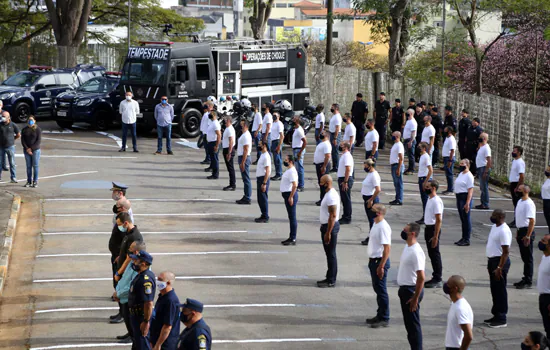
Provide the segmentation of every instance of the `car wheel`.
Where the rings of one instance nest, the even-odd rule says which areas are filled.
[[[200,126],[202,115],[198,110],[191,108],[182,111],[182,115],[180,119],[179,126],[182,137],[187,138],[194,138],[198,136],[200,132]]]
[[[70,121],[56,121],[57,125],[61,128],[66,129],[71,127],[73,123]]]
[[[112,119],[109,112],[105,110],[99,110],[94,113],[94,114],[92,127],[97,130],[102,131],[107,131],[112,124]]]
[[[16,123],[25,123],[29,120],[28,119],[31,114],[32,113],[31,108],[28,104],[24,102],[21,102],[16,105],[14,109],[13,118]]]

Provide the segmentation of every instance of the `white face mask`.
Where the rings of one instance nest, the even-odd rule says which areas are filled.
[[[132,98],[132,96],[126,96],[126,100],[130,101]]]
[[[159,290],[160,292],[160,290],[164,290],[167,286],[167,282],[163,281],[157,281],[157,286]]]

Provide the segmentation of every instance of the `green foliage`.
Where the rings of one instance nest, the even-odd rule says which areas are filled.
[[[356,42],[346,42],[336,41],[332,43],[333,59],[333,65],[336,67],[351,67],[363,70],[378,71],[388,71],[388,62],[387,58],[370,52],[372,49]],[[321,64],[325,64],[326,54],[326,41],[313,41],[308,48],[308,56]]]

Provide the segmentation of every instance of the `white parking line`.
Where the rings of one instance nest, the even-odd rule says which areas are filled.
[[[69,142],[78,143],[87,144],[105,147],[115,148],[119,148],[118,146],[110,145],[103,144],[90,142],[74,140],[62,139],[46,137],[42,137],[43,140],[49,140],[65,142]]]
[[[139,216],[153,217],[166,216],[177,216],[181,217],[196,216],[212,216],[212,213],[158,213],[156,214],[133,214],[134,217]],[[84,217],[101,216],[113,216],[113,214],[101,213],[94,213],[90,214],[86,213],[81,213],[79,214],[45,214],[46,217],[71,217],[76,216]],[[236,215],[238,214],[226,213],[216,213],[216,216],[227,216]]]
[[[307,279],[307,276],[266,275],[220,275],[218,276],[180,276],[176,277],[176,280],[184,280],[207,279]],[[43,279],[33,280],[33,283],[49,283],[72,282],[85,282],[108,281],[112,281],[112,277],[107,278],[76,278],[54,279]]]
[[[117,144],[120,149],[122,146],[122,140],[118,137],[112,134],[104,132],[96,131],[96,133],[101,135],[106,136],[114,140]]]
[[[251,230],[248,231],[244,230],[235,230],[231,231],[150,231],[148,232],[144,231],[140,234],[152,235],[179,234],[233,234],[237,233],[258,234],[272,234],[272,231],[265,231],[257,230],[259,231]],[[113,233],[109,231],[102,232],[104,231],[73,232],[43,232],[42,235],[105,235],[110,235]]]
[[[96,173],[99,171],[83,171],[85,172],[70,173],[55,175],[39,177],[38,180],[42,180],[47,179],[62,177],[77,175],[88,174]],[[20,179],[15,181],[19,182],[23,182],[28,180],[25,179]],[[0,184],[7,183],[7,181],[2,181]]]
[[[230,255],[249,254],[288,254],[288,251],[208,251],[204,252],[180,252],[158,253],[150,253],[151,255],[156,256],[171,256],[194,255],[222,255],[226,254]],[[108,253],[90,253],[74,254],[70,254],[52,254],[36,255],[37,258],[67,257],[82,257],[86,256],[93,257],[112,256]]]

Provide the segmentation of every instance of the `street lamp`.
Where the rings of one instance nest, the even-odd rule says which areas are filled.
[[[131,42],[130,36],[131,37],[130,32],[131,14],[131,0],[128,0],[128,29],[127,27],[128,31],[127,33],[128,39],[127,37],[128,43],[128,49],[130,48]]]

